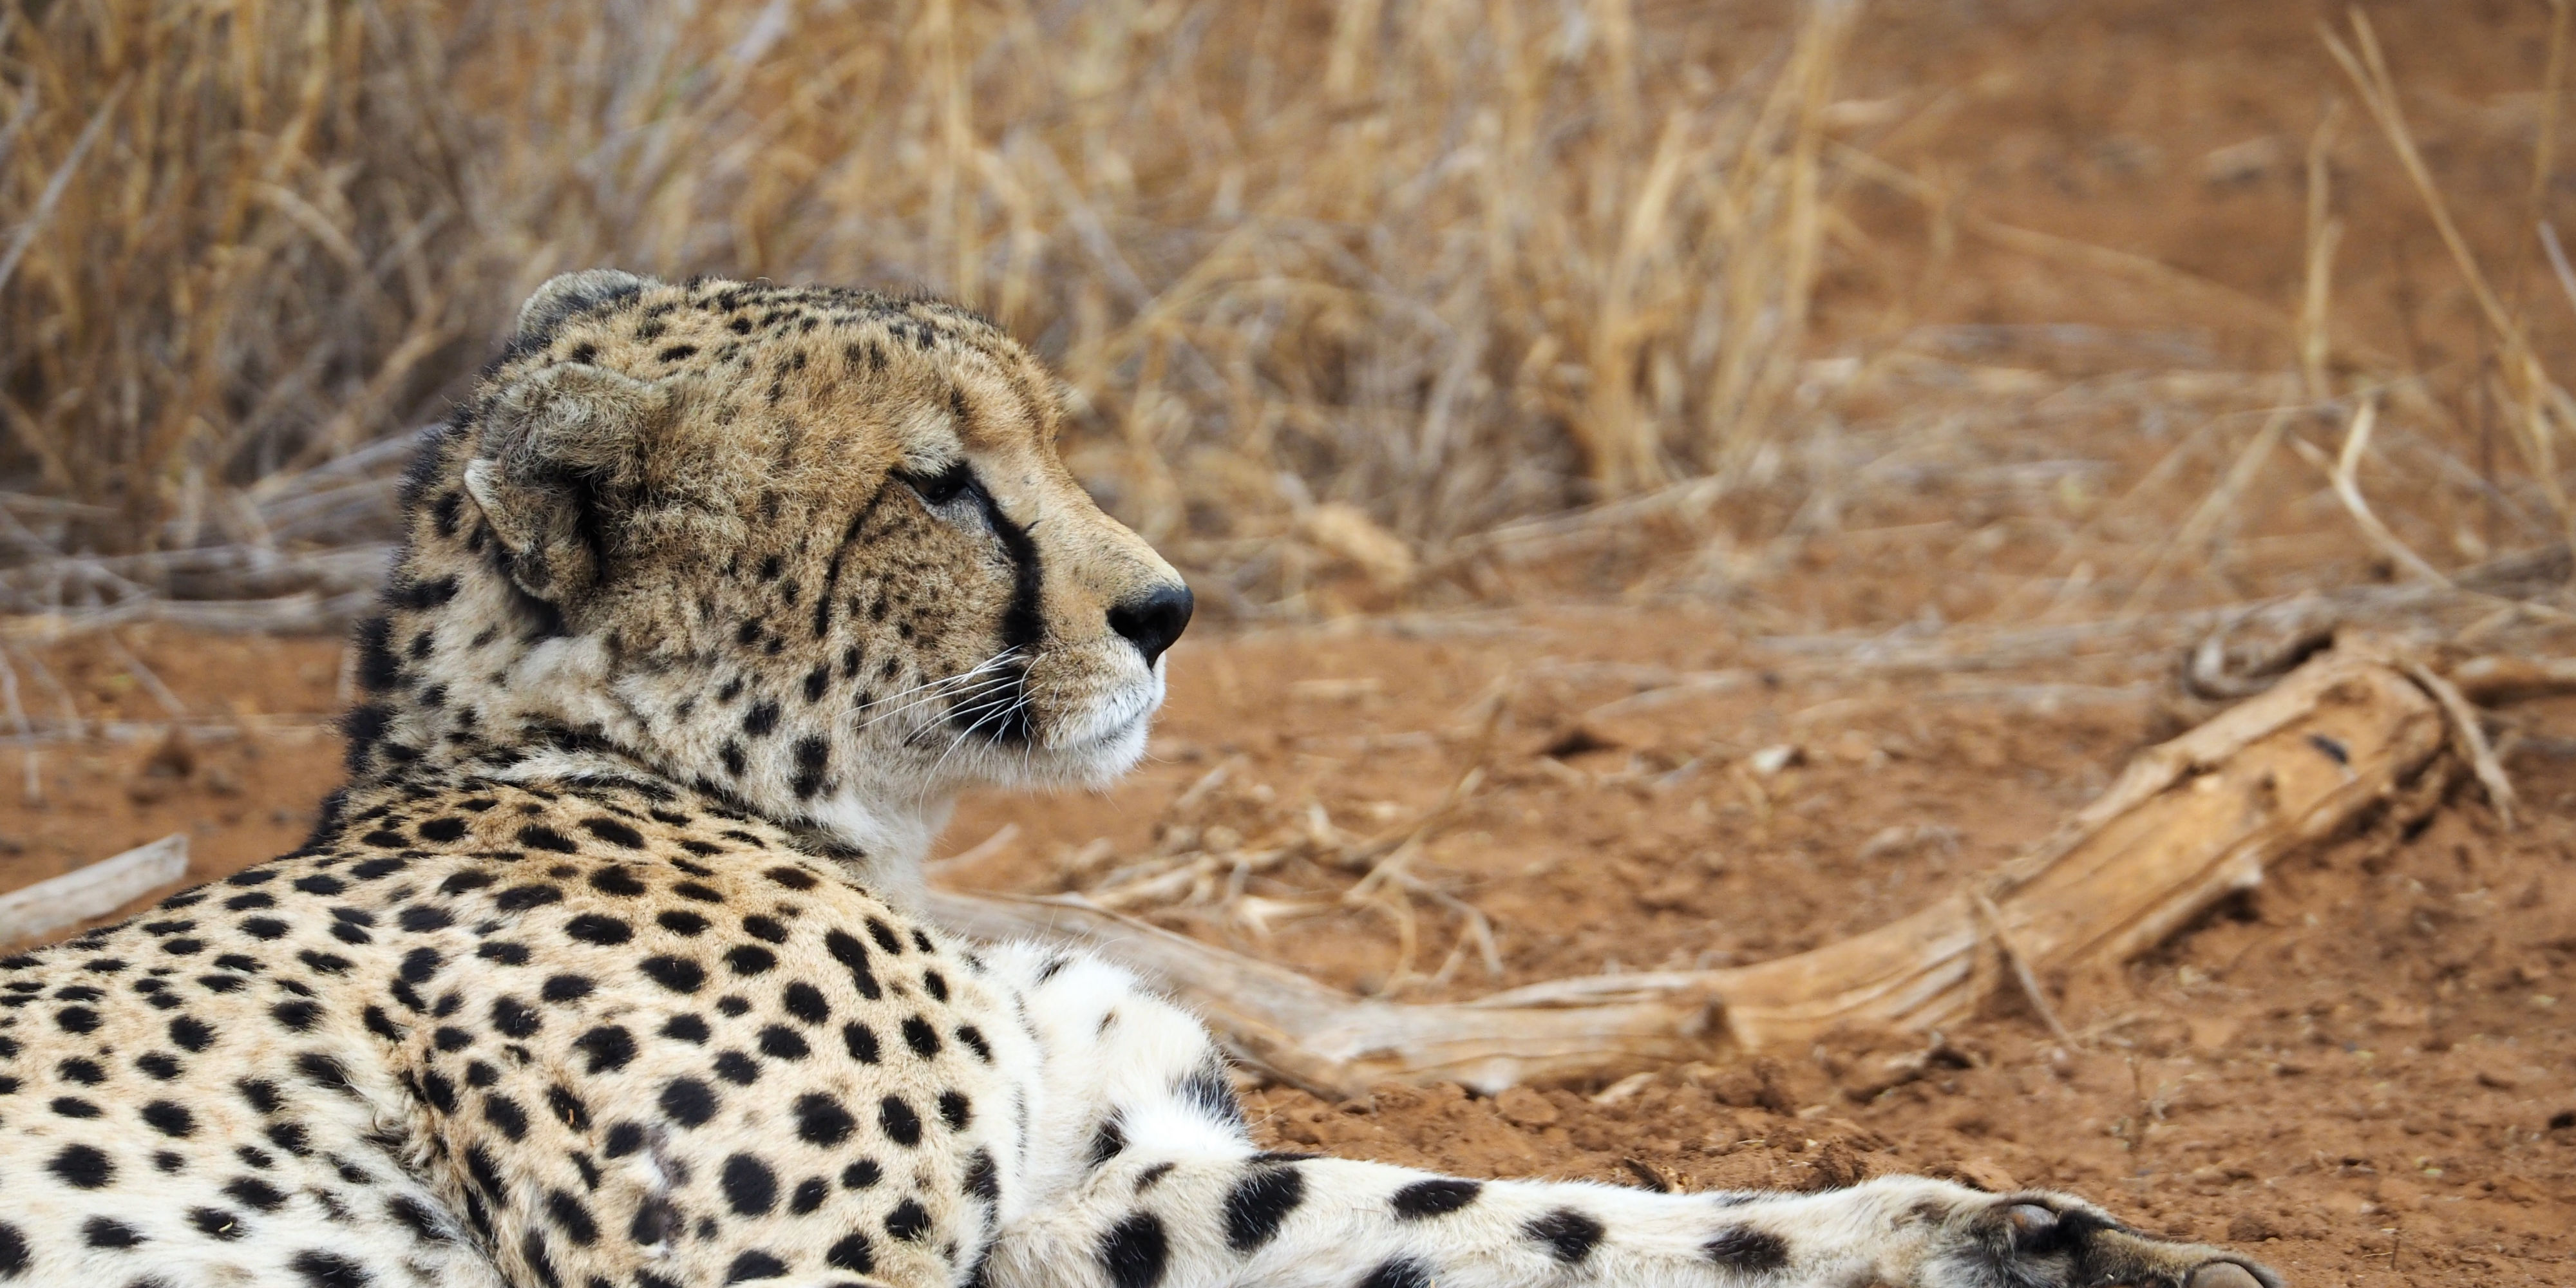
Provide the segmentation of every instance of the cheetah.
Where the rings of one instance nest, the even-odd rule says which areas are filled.
[[[1063,411],[1050,375],[990,322],[939,301],[721,279],[671,283],[597,269],[546,282],[467,401],[424,441],[401,490],[406,535],[376,609],[353,632],[360,701],[345,717],[349,772],[302,849],[172,897],[132,920],[0,962],[0,1284],[128,1288],[717,1288],[1213,1288],[1216,1284],[1397,1288],[1575,1285],[2278,1288],[2273,1273],[2229,1252],[2149,1238],[2077,1198],[1893,1176],[1826,1193],[1653,1193],[1585,1183],[1481,1182],[1254,1146],[1218,1047],[1193,1017],[1106,960],[1039,944],[968,944],[919,916],[923,854],[963,786],[1104,784],[1138,760],[1192,597],[1171,566],[1092,503],[1054,453]]]

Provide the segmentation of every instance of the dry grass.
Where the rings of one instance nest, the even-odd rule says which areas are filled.
[[[2417,579],[2576,530],[2567,484],[2576,419],[2546,283],[2576,284],[2548,222],[2569,31],[2558,11],[2529,156],[2527,210],[2449,193],[2407,122],[2406,97],[2364,19],[2327,38],[2358,111],[2326,106],[2306,153],[2302,285],[2273,300],[2130,251],[2032,228],[1937,167],[1909,171],[1870,149],[1917,119],[1833,97],[1864,15],[1857,0],[1738,0],[1713,7],[1610,0],[769,0],[765,5],[92,0],[9,9],[0,36],[0,610],[280,596],[240,622],[327,622],[373,582],[400,432],[441,415],[524,293],[550,273],[593,264],[921,287],[994,313],[1059,367],[1079,413],[1072,463],[1109,506],[1181,560],[1213,604],[1244,614],[1390,602],[1431,583],[1489,591],[1528,568],[1610,558],[1639,591],[1701,595],[1775,583],[1819,541],[1875,529],[1924,570],[1913,607],[1997,622],[2125,617],[2278,593],[2314,570],[2376,563]],[[1982,345],[2086,328],[1916,326],[1966,246],[2015,266],[2274,338],[2271,370],[2221,370],[2148,344],[2129,383],[2051,380]],[[2355,173],[2381,227],[2393,205],[2437,231],[2476,360],[2393,361],[2353,314]],[[1826,350],[1808,337],[1826,268],[1891,284]],[[1890,198],[1923,217],[1920,253],[1864,231],[1855,203]],[[2196,425],[2176,443],[2114,447],[2117,425],[2171,416]],[[1872,621],[1866,608],[1757,616],[1772,630]],[[1909,87],[1934,122],[1957,86]]]
[[[1818,0],[1782,44],[1732,41],[1706,21],[1649,33],[1621,0],[1569,6],[1532,0],[1142,0],[694,5],[656,0],[583,3],[96,0],[11,8],[0,29],[0,395],[11,468],[53,502],[20,544],[125,556],[77,570],[104,599],[167,580],[152,552],[274,545],[273,482],[436,415],[527,289],[552,272],[592,264],[920,286],[987,309],[1057,362],[1085,413],[1076,467],[1148,535],[1261,578],[1255,539],[1300,530],[1331,547],[1402,549],[1747,461],[1784,427],[1821,240],[1820,117],[1856,4]],[[17,577],[18,599],[64,593]]]

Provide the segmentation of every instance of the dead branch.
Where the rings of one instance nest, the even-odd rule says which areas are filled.
[[[0,896],[0,945],[37,938],[110,912],[154,889],[180,880],[188,865],[188,838],[183,832],[162,839]]]
[[[1519,1082],[1593,1080],[1704,1056],[1722,1039],[1750,1048],[1798,1042],[1843,1025],[1925,1029],[1967,1014],[2020,965],[2037,977],[2086,964],[2119,961],[2153,947],[2218,898],[2258,883],[2267,862],[2338,831],[2422,776],[2448,741],[2442,706],[2404,672],[2407,659],[2394,646],[2349,638],[2260,695],[2137,757],[2111,788],[2038,845],[1970,888],[1880,929],[1786,958],[1739,968],[1587,977],[1541,983],[1463,1004],[1407,1004],[1353,997],[1278,966],[1187,939],[1072,898],[1032,899],[931,892],[930,914],[960,931],[989,938],[1053,936],[1097,946],[1163,983],[1200,1011],[1248,1063],[1323,1094],[1356,1095],[1381,1079],[1451,1079],[1490,1092]]]
[[[2469,700],[2484,705],[2498,705],[2543,697],[2576,693],[2576,659],[2562,658],[2545,659],[2499,655],[2473,658],[2450,669],[2447,677]]]

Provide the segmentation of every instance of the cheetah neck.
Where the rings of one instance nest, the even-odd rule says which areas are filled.
[[[349,802],[473,778],[533,784],[613,779],[689,794],[772,823],[888,901],[918,908],[928,847],[947,819],[954,799],[889,775],[852,774],[833,794],[809,801],[763,799],[756,790],[723,786],[718,741],[693,713],[701,686],[652,668],[622,664],[615,637],[567,632],[558,618],[482,565],[413,556],[398,564],[378,607],[357,631],[357,679],[365,697],[343,720],[349,740]]]

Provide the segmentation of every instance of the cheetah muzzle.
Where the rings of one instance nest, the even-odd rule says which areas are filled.
[[[935,301],[717,280],[675,284],[595,270],[547,282],[469,401],[424,443],[403,488],[407,539],[376,611],[355,632],[362,702],[348,715],[349,777],[303,849],[171,898],[137,919],[0,963],[0,1286],[694,1288],[736,1284],[1140,1288],[1257,1284],[1406,1288],[1563,1284],[2274,1287],[2273,1274],[2229,1253],[2142,1236],[2078,1199],[1892,1176],[1834,1192],[1661,1194],[1584,1184],[1473,1181],[1252,1147],[1220,1054],[1194,1019],[1106,961],[1032,944],[964,944],[917,917],[921,856],[964,785],[1104,783],[1137,760],[1191,597],[1169,565],[1089,501],[1053,450],[1061,413],[1050,376],[989,322]]]

